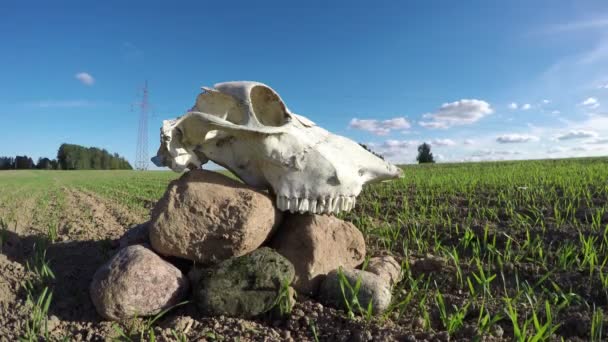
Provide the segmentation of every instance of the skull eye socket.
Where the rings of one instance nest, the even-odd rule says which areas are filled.
[[[204,89],[205,91],[198,96],[193,110],[202,112],[216,116],[236,124],[243,124],[245,121],[245,114],[242,107],[238,106],[237,103],[233,97],[214,90]]]
[[[251,91],[250,96],[253,110],[256,117],[261,124],[267,126],[282,126],[287,120],[288,116],[286,108],[284,104],[277,94],[267,87],[259,86],[255,86]]]

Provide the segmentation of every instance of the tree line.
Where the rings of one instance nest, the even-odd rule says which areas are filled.
[[[59,148],[56,159],[51,159],[44,157],[39,158],[35,164],[29,156],[4,157],[0,157],[0,170],[17,169],[37,169],[60,170],[92,170],[125,169],[133,169],[127,160],[115,153],[111,154],[107,150],[94,147],[89,148],[79,145],[63,143]],[[435,163],[430,144],[424,143],[418,146],[418,155],[416,159],[419,163]],[[359,144],[364,148],[384,160],[383,156],[373,151],[364,144]]]
[[[93,147],[88,148],[83,146],[72,144],[67,144],[63,143],[59,148],[57,155],[55,159],[51,159],[44,157],[40,157],[36,163],[28,155],[12,157],[0,157],[0,170],[17,169],[35,169],[58,170],[103,170],[132,169],[132,167],[127,160],[116,153],[112,154],[106,150]]]

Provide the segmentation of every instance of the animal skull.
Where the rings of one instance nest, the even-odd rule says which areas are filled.
[[[270,189],[276,194],[276,203],[279,210],[303,213],[335,213],[352,210],[364,183],[396,178],[402,175],[402,170],[372,154],[350,139],[330,133],[303,116],[292,113],[274,90],[263,84],[255,82],[227,82],[216,84],[213,89],[203,88],[204,92],[199,95],[193,108],[183,116],[173,120],[165,120],[161,129],[161,145],[156,156],[151,160],[158,166],[167,166],[179,172],[189,168],[197,168],[210,160],[230,170],[248,184],[255,187]]]

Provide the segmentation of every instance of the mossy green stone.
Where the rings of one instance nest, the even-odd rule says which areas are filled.
[[[274,305],[282,286],[287,281],[290,285],[295,275],[294,266],[285,258],[271,248],[263,247],[246,255],[229,259],[211,268],[204,271],[195,287],[194,297],[198,307],[206,315],[223,315],[246,318],[261,314],[271,309]]]

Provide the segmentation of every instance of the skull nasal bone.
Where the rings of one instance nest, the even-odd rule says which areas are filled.
[[[397,178],[401,178],[403,176],[403,172],[400,168],[390,165],[386,165],[385,167],[371,168],[360,168],[358,172],[360,177],[364,180],[365,184],[366,183],[371,181],[376,182]]]

